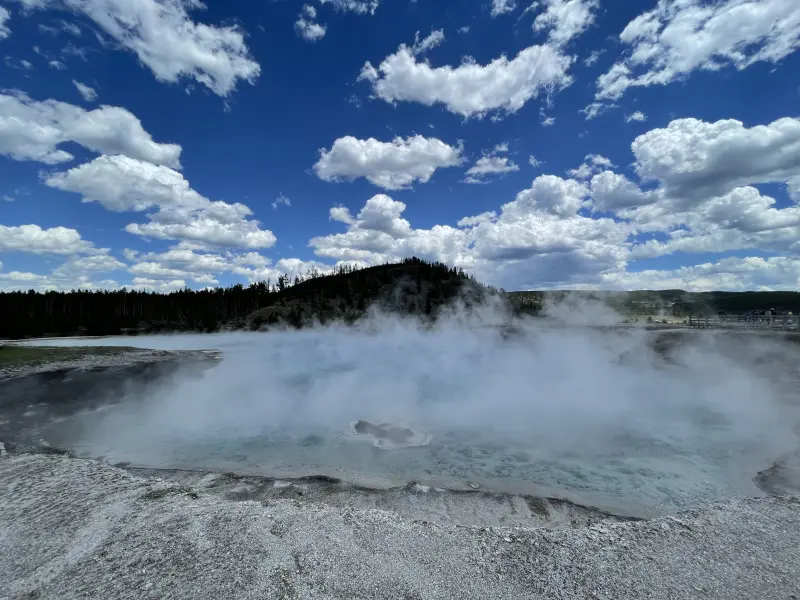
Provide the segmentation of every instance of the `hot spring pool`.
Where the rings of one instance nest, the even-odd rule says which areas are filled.
[[[508,339],[495,330],[444,326],[428,332],[397,321],[371,331],[328,329],[257,334],[229,334],[84,340],[85,345],[134,345],[162,349],[220,349],[224,359],[203,374],[178,375],[155,387],[143,388],[131,381],[101,410],[83,413],[51,425],[44,433],[49,443],[83,455],[145,467],[209,470],[286,477],[325,475],[379,488],[411,482],[456,489],[476,488],[561,497],[625,514],[649,516],[709,501],[760,494],[752,478],[780,455],[797,447],[797,406],[787,394],[787,384],[753,366],[754,356],[770,349],[746,343],[733,354],[710,337],[682,342],[678,360],[668,360],[654,348],[652,333],[530,329]],[[353,433],[353,422],[387,423],[425,436],[422,445],[377,447],[372,436]]]

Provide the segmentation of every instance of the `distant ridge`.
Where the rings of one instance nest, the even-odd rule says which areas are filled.
[[[575,291],[569,290],[510,292],[506,295],[516,305],[533,307],[532,310],[540,309],[545,302],[564,300],[569,297],[591,299],[602,301],[623,314],[652,314],[653,310],[669,311],[673,316],[704,314],[708,315],[723,312],[729,314],[740,314],[752,311],[774,309],[778,312],[792,312],[800,315],[800,292],[790,291],[754,291],[732,292],[725,291],[689,292],[678,289],[668,290],[602,291],[586,290]]]

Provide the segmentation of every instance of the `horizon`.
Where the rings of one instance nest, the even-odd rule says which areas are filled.
[[[203,3],[186,0],[0,0],[0,78],[0,290],[134,289],[162,292],[242,285],[351,264],[363,267],[397,262],[410,255],[460,268],[482,283],[510,291],[693,292],[796,291],[800,285],[800,4],[794,0],[650,0],[634,3],[606,0],[483,1],[339,0]]]
[[[798,290],[715,290],[691,291],[679,288],[641,289],[622,290],[618,289],[583,288],[559,288],[516,290],[506,290],[502,288],[494,288],[477,279],[472,279],[480,285],[493,288],[502,293],[509,294],[624,294],[647,293],[661,294],[668,293],[701,294],[800,294]],[[123,285],[113,288],[103,288],[97,287],[65,289],[0,289],[0,294],[17,293],[25,294],[31,292],[43,294],[49,292],[69,293],[90,292],[110,293],[119,292],[141,292],[165,295],[187,291],[196,292],[234,289],[237,285],[248,289],[258,285],[267,285],[271,293],[280,294],[276,281],[269,279],[252,281],[247,283],[235,282],[225,286],[220,285],[199,287],[188,286],[167,290],[157,290],[144,287],[127,287]],[[286,290],[300,283],[305,283],[319,278],[345,276],[357,271],[384,266],[397,266],[406,264],[403,260],[410,260],[417,257],[407,257],[397,262],[376,264],[363,267],[355,266],[353,271],[339,272],[332,270],[328,272],[309,271],[298,273],[299,282],[295,283],[295,277],[286,279]],[[277,278],[288,275],[285,273],[277,273]],[[450,265],[442,264],[451,269]],[[468,277],[471,275],[465,272]]]

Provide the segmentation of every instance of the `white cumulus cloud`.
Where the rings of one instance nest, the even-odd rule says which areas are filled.
[[[601,155],[595,154],[587,154],[584,159],[584,161],[578,168],[569,170],[568,172],[570,176],[576,179],[587,179],[593,175],[607,168],[614,166],[610,159]]]
[[[146,291],[160,293],[168,293],[186,288],[187,285],[185,280],[172,280],[166,281],[143,277],[135,277],[132,281],[132,289],[140,291]]]
[[[0,5],[0,40],[4,39],[11,35],[11,31],[7,24],[10,19],[10,14],[8,10]]]
[[[543,0],[544,10],[534,19],[532,27],[535,32],[549,31],[548,38],[550,42],[560,45],[566,44],[581,34],[594,23],[596,10],[599,6],[599,0]]]
[[[271,231],[261,229],[258,221],[253,219],[250,208],[240,203],[230,204],[219,201],[212,201],[193,190],[181,173],[164,166],[158,166],[125,156],[102,156],[68,171],[52,174],[45,179],[46,184],[55,188],[80,194],[83,202],[97,202],[109,210],[119,212],[159,209],[147,216],[149,223],[130,223],[125,229],[130,233],[150,238],[182,240],[215,247],[222,246],[251,249],[271,247],[277,241]]]
[[[791,199],[796,203],[800,203],[800,175],[791,179],[787,183],[787,191]]]
[[[586,203],[586,198],[589,194],[589,189],[582,183],[572,180],[568,180],[552,175],[541,175],[534,180],[531,187],[518,193],[515,201],[504,206],[503,214],[527,214],[534,211],[549,213],[563,217],[568,217],[577,213]]]
[[[701,0],[660,0],[655,8],[640,15],[628,24],[620,35],[620,40],[629,47],[629,54],[598,79],[596,96],[599,100],[620,98],[630,87],[640,86],[665,85],[698,70],[714,71],[729,67],[741,70],[757,62],[776,63],[796,50],[800,44],[800,4],[795,0],[721,0],[711,3]]]
[[[715,253],[736,250],[749,249],[795,255],[800,254],[800,243],[797,233],[800,223],[800,208],[795,206],[787,208],[775,208],[776,202],[773,198],[763,195],[754,187],[745,186],[735,188],[722,196],[707,198],[688,206],[678,198],[665,197],[663,193],[653,194],[658,200],[649,206],[638,209],[632,222],[639,230],[663,231],[666,235],[664,240],[652,239],[635,246],[632,250],[633,257],[650,257],[667,255],[676,252],[695,253]]]
[[[302,10],[295,24],[295,30],[298,36],[309,42],[315,42],[323,38],[326,33],[326,25],[321,25],[316,21],[317,13],[316,9],[310,5],[304,5]]]
[[[91,275],[91,271],[80,271],[82,258],[69,261],[50,273],[45,275],[35,273],[14,271],[8,272],[0,272],[0,291],[25,291],[32,289],[42,292],[51,290],[56,291],[69,291],[78,289],[91,290],[115,290],[121,287],[116,281],[108,279],[96,280]],[[106,257],[113,261],[113,257]]]
[[[508,144],[500,144],[489,152],[485,152],[483,156],[477,160],[475,164],[467,170],[464,182],[471,184],[477,184],[488,183],[489,178],[493,175],[502,175],[519,170],[519,166],[512,161],[508,156],[501,156],[508,152]]]
[[[785,183],[788,193],[798,195],[800,185],[795,118],[747,128],[737,121],[704,122],[696,119],[677,119],[664,128],[654,129],[635,139],[632,146],[639,182],[615,171],[611,160],[600,155],[587,155],[583,164],[566,178],[544,173],[497,210],[461,217],[454,226],[443,224],[419,230],[403,217],[406,205],[382,194],[369,199],[357,215],[341,205],[330,209],[330,219],[344,224],[345,232],[313,238],[309,243],[318,257],[369,265],[395,260],[413,254],[464,268],[479,279],[509,289],[596,287],[619,289],[653,288],[714,289],[796,289],[800,282],[800,206],[784,204],[756,189],[759,183]],[[722,259],[677,269],[655,270],[630,269],[639,260],[674,254],[703,257],[731,251],[769,253],[777,256]],[[506,153],[507,147],[501,144],[492,154]]]
[[[376,264],[413,255],[433,260],[440,260],[452,265],[461,265],[461,254],[464,249],[466,237],[463,231],[447,226],[436,226],[429,230],[414,230],[402,215],[407,205],[383,194],[379,194],[369,199],[355,217],[344,208],[336,207],[330,211],[332,219],[347,223],[346,233],[312,238],[309,243],[318,256],[341,261],[354,262],[364,265]]]
[[[156,164],[161,164],[179,167],[180,145],[156,143],[135,116],[123,108],[105,106],[89,111],[73,105],[53,100],[35,101],[19,91],[9,94],[0,94],[0,153],[17,160],[33,160],[49,164],[56,164],[72,160],[73,156],[65,150],[58,148],[59,144],[70,141],[75,142],[93,151],[106,154],[123,154]]]
[[[775,291],[780,290],[795,291],[800,285],[800,259],[788,257],[747,257],[743,258],[730,258],[669,270],[648,270],[633,272],[617,272],[604,275],[601,280],[603,286],[628,290],[637,289],[684,289],[688,291],[701,292],[718,290],[741,291]]]
[[[68,254],[91,253],[96,251],[92,243],[82,239],[78,231],[74,229],[62,227],[55,227],[43,230],[40,226],[33,224],[12,227],[0,225],[0,252],[27,252],[35,254]]]
[[[143,237],[164,240],[182,240],[195,243],[203,247],[213,247],[250,249],[270,248],[275,244],[276,239],[272,231],[260,229],[259,221],[249,218],[253,214],[249,208],[241,204],[232,205],[222,202],[214,202],[208,208],[171,210],[167,209],[148,215],[149,223],[131,223],[125,227],[126,232]]]
[[[246,278],[249,282],[270,281],[274,284],[280,275],[288,275],[290,279],[300,276],[307,277],[310,271],[315,270],[321,274],[330,274],[333,270],[331,265],[312,260],[308,261],[295,258],[281,258],[274,263],[266,259],[265,264],[248,266],[243,264],[235,266],[232,270],[233,274]]]
[[[346,232],[311,239],[310,244],[318,256],[370,265],[414,255],[464,268],[484,281],[512,289],[534,286],[556,287],[597,278],[599,274],[624,267],[629,252],[625,244],[632,228],[609,218],[597,219],[575,214],[587,201],[588,187],[580,183],[551,176],[543,176],[534,181],[530,188],[519,193],[516,199],[503,205],[499,215],[493,211],[460,219],[457,227],[437,224],[429,229],[415,229],[402,215],[406,205],[383,195],[370,198],[356,216],[339,206],[331,210],[331,219],[345,223]]]
[[[591,193],[595,208],[600,211],[617,211],[621,209],[632,208],[646,205],[657,200],[656,196],[642,191],[639,186],[629,180],[626,176],[609,171],[603,171],[591,177]]]
[[[451,146],[436,138],[426,138],[420,135],[404,138],[398,137],[390,142],[382,142],[373,138],[362,140],[349,136],[335,140],[330,150],[320,149],[320,158],[313,168],[319,178],[328,181],[352,180],[362,177],[366,178],[372,184],[387,190],[394,190],[406,188],[416,182],[424,183],[430,180],[436,169],[455,166],[461,163],[462,146]]]
[[[116,258],[102,250],[101,252],[86,256],[74,256],[54,269],[51,275],[51,278],[63,281],[78,280],[90,273],[104,273],[126,269],[127,266]]]
[[[181,173],[168,167],[155,165],[122,155],[108,156],[103,155],[90,162],[65,171],[52,174],[44,180],[48,186],[81,194],[84,202],[97,202],[108,210],[117,212],[134,211],[141,211],[154,207],[185,207],[200,208],[208,205],[210,201],[192,189]]]
[[[637,137],[632,144],[638,174],[644,179],[659,181],[670,195],[691,198],[701,198],[722,195],[737,186],[764,183],[785,183],[800,176],[800,118],[783,118],[766,125],[759,125],[749,128],[738,120],[723,120],[711,123],[692,118],[673,120],[666,128],[653,129]]]
[[[142,63],[148,67],[159,81],[176,82],[183,77],[191,78],[206,86],[219,96],[226,96],[232,92],[239,81],[254,82],[260,74],[260,66],[251,57],[245,41],[245,33],[237,26],[215,26],[193,21],[186,10],[206,8],[200,0],[53,0],[49,2],[22,0],[28,8],[62,8],[81,13],[92,21],[121,47],[133,52]]]
[[[369,61],[364,65],[358,79],[371,83],[374,96],[386,102],[414,102],[429,106],[441,104],[450,112],[467,117],[481,117],[492,111],[516,112],[530,100],[543,93],[550,93],[568,86],[572,81],[567,72],[574,59],[561,53],[556,47],[548,45],[532,46],[522,50],[512,60],[503,55],[484,65],[477,64],[474,60],[466,59],[458,66],[433,67],[426,61],[419,61],[413,47],[402,44],[395,53],[387,57],[375,68]]]
[[[192,280],[197,283],[206,284],[214,284],[218,283],[216,276],[225,273],[233,273],[240,268],[265,267],[269,264],[269,260],[257,253],[252,252],[242,253],[236,253],[228,251],[224,253],[198,252],[193,250],[174,248],[165,252],[159,253],[149,253],[135,256],[136,261],[129,269],[131,273],[138,277],[154,281],[163,279],[170,280]]]

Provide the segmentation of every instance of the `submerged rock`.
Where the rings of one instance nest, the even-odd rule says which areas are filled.
[[[366,435],[372,437],[374,446],[383,449],[392,449],[427,445],[431,439],[431,435],[426,432],[416,432],[411,429],[394,425],[387,423],[382,423],[374,424],[368,421],[361,420],[350,423],[354,433],[360,435]]]

